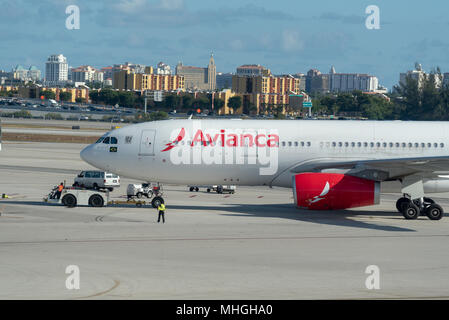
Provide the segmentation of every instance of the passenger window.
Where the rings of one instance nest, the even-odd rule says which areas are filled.
[[[104,144],[109,144],[110,142],[110,137],[106,137],[103,141]]]
[[[381,144],[380,142],[376,142],[378,143],[376,144],[378,148],[382,145]]]
[[[349,143],[347,142],[345,142],[345,147],[349,147]]]
[[[307,146],[310,147],[311,146],[311,142],[307,142]]]
[[[353,147],[355,147],[356,143],[355,145],[355,142],[352,142],[351,145]]]
[[[337,143],[336,145],[336,142],[332,142],[332,146],[335,147],[336,147]]]
[[[429,148],[431,148],[432,144],[431,146],[431,143],[428,143],[427,146]]]
[[[394,145],[391,141],[389,144],[390,149],[391,147],[392,149]]]
[[[419,148],[419,143],[415,143],[415,148]]]
[[[374,142],[371,142],[370,145],[371,148],[375,147],[374,146]]]
[[[304,147],[305,145],[305,143],[303,142],[301,142],[301,146]]]
[[[343,145],[342,141],[341,143],[340,141],[338,144],[339,147],[342,147]]]
[[[400,143],[396,143],[396,147],[399,148],[400,147]]]
[[[385,141],[383,144],[384,149],[385,148],[387,147],[387,143]]]
[[[110,143],[113,144],[117,144],[118,142],[117,138],[115,137],[111,137],[110,139]]]
[[[100,172],[100,177],[103,178],[104,178],[105,173],[104,172]]]
[[[295,147],[298,147],[299,144],[296,140],[295,143]]]
[[[438,144],[436,143],[434,143],[434,147],[437,148],[438,146]]]
[[[101,143],[103,141],[104,137],[99,138],[96,142],[97,143]]]
[[[86,178],[91,178],[91,172],[86,172],[84,176]]]
[[[363,143],[359,142],[357,144],[359,148],[363,145],[361,144]]]
[[[421,143],[421,147],[424,148],[425,148],[425,143]]]
[[[283,147],[287,146],[286,145],[285,141],[283,141],[282,144]]]
[[[92,172],[92,178],[100,178],[100,172]]]
[[[440,143],[440,147],[443,148],[444,148],[444,143]]]
[[[366,142],[364,142],[364,147],[368,147],[368,143]]]
[[[409,148],[412,148],[413,144],[411,143],[408,144]]]
[[[406,143],[402,143],[402,147],[405,148],[406,147]]]
[[[290,147],[292,146],[292,142],[290,140],[288,143],[289,148]]]

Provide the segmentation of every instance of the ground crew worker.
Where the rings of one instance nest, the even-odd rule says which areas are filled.
[[[61,196],[62,192],[64,188],[64,185],[62,181],[58,187],[55,197],[55,198],[59,199]]]
[[[165,222],[165,205],[163,203],[159,203],[161,204],[158,207],[159,214],[158,215],[158,223],[160,222],[161,216],[164,224]]]

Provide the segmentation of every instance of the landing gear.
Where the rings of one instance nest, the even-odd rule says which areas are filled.
[[[425,215],[431,220],[439,220],[443,218],[444,212],[441,206],[435,203],[433,199],[425,197],[424,198],[412,200],[404,195],[405,196],[397,200],[396,205],[397,210],[403,215],[406,220],[411,220],[417,219],[420,215]]]
[[[439,220],[443,217],[444,213],[442,207],[436,204],[432,204],[427,208],[426,209],[426,213],[427,217],[431,220]]]
[[[403,206],[402,213],[405,219],[409,220],[413,220],[418,218],[420,214],[420,210],[419,207],[412,202],[411,202],[407,204],[403,204]]]

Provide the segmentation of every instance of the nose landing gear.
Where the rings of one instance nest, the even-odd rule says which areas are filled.
[[[410,220],[417,219],[421,215],[425,215],[431,220],[441,220],[444,214],[444,211],[440,205],[436,204],[434,200],[426,197],[412,200],[405,195],[403,197],[397,200],[396,205],[397,210],[403,215],[405,219]]]

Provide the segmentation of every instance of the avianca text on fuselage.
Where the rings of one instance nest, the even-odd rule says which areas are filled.
[[[186,128],[173,130],[170,136],[172,141],[166,144],[162,152],[170,151],[170,158],[173,164],[203,164],[208,165],[212,164],[231,165],[255,164],[268,165],[270,169],[266,168],[261,168],[260,175],[271,174],[277,171],[278,161],[279,135],[276,130],[264,129],[253,130],[243,129],[195,129],[191,131],[195,133],[190,135]]]
[[[189,145],[192,147],[198,144],[206,146],[236,147],[242,146],[263,148],[266,147],[272,148],[279,147],[279,136],[276,134],[270,134],[260,133],[256,134],[248,133],[227,133],[225,129],[221,129],[218,133],[212,134],[202,132],[204,130],[198,129]],[[185,130],[183,127],[173,142],[167,144],[167,146],[162,152],[170,150],[185,137]]]

